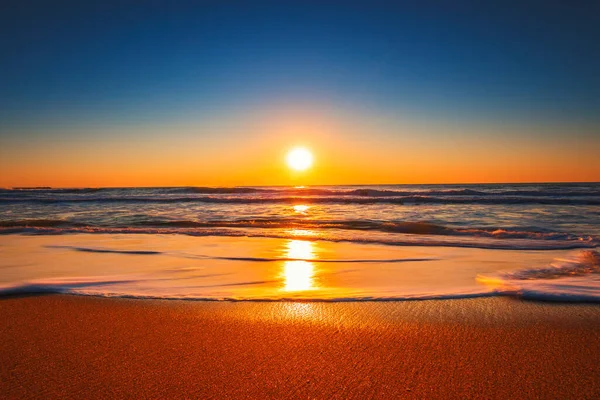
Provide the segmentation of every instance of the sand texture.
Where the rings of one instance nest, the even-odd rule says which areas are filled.
[[[596,305],[574,305],[525,302],[502,298],[432,301],[344,303],[237,302],[201,302],[107,299],[88,297],[51,295],[0,299],[0,392],[3,398],[246,398],[355,399],[428,398],[450,399],[477,398],[497,399],[516,398],[600,398],[600,307]]]

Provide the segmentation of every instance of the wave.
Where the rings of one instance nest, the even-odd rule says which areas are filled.
[[[125,291],[120,291],[108,288],[104,290],[99,289],[98,286],[111,286],[111,281],[90,281],[84,278],[76,281],[50,280],[37,281],[8,285],[0,285],[0,296],[30,295],[45,294],[65,294],[87,296],[115,298],[159,300],[215,301],[224,301],[235,302],[239,301],[250,302],[312,302],[316,303],[327,302],[371,302],[441,300],[464,299],[490,297],[498,296],[500,293],[478,290],[450,293],[431,293],[378,296],[374,295],[364,296],[347,296],[313,297],[298,295],[292,297],[283,295],[267,297],[221,296],[209,296],[174,293],[165,294],[160,292],[152,293],[144,293]],[[220,286],[235,286],[259,285],[269,282],[255,281]]]
[[[0,227],[6,228],[19,227],[83,227],[87,225],[79,223],[60,219],[19,219],[17,220],[0,220]]]
[[[317,302],[410,301],[466,299],[505,296],[529,300],[561,302],[600,302],[600,281],[571,280],[560,285],[530,287],[518,290],[512,289],[472,289],[445,293],[443,292],[387,295],[311,297],[305,296],[252,297],[234,296],[212,296],[195,294],[150,292],[143,293],[137,292],[131,288],[119,289],[118,284],[135,284],[136,280],[114,280],[103,278],[95,279],[80,278],[76,279],[52,279],[0,285],[0,297],[21,295],[56,294],[64,294],[116,298],[168,300],[273,302]],[[257,281],[218,286],[237,286],[260,285],[267,282]]]
[[[238,219],[213,221],[167,220],[147,218],[142,220],[130,222],[127,226],[118,225],[110,226],[94,226],[65,220],[39,219],[12,220],[0,221],[0,228],[83,228],[91,230],[105,228],[129,229],[146,228],[252,228],[275,229],[297,229],[301,230],[328,229],[367,231],[421,235],[464,236],[505,239],[563,240],[568,241],[592,242],[597,240],[593,236],[577,235],[564,232],[547,231],[533,227],[472,227],[464,228],[443,226],[425,222],[402,222],[367,220],[312,220],[296,218],[271,218]]]
[[[128,278],[124,276],[117,276],[111,277],[106,276],[102,277],[93,277],[61,278],[13,283],[0,285],[0,294],[5,296],[31,294],[42,294],[47,293],[52,294],[77,294],[79,289],[89,289],[93,287],[114,285],[118,284],[135,282],[139,279],[133,276]]]
[[[40,187],[18,187],[10,189],[0,189],[0,193],[22,198],[35,198],[35,196],[44,196],[47,200],[49,195],[66,195],[70,194],[83,195],[99,193],[104,194],[108,197],[134,197],[141,194],[165,196],[188,195],[194,195],[203,196],[207,195],[262,196],[277,196],[284,197],[307,196],[342,197],[400,197],[423,196],[462,197],[466,196],[485,197],[600,197],[600,187],[596,184],[571,184],[553,185],[542,184],[538,185],[468,185],[460,187],[447,187],[421,185],[417,187],[412,186],[400,187],[389,186],[355,187],[348,186],[308,187],[160,187],[138,188],[62,188]]]
[[[444,197],[424,195],[398,196],[394,197],[352,196],[331,196],[313,197],[309,196],[259,197],[228,197],[212,196],[190,197],[156,196],[129,196],[77,197],[0,197],[0,203],[15,204],[23,203],[42,204],[85,203],[137,203],[142,204],[153,203],[164,204],[183,203],[236,204],[355,204],[392,204],[401,205],[424,204],[471,204],[494,205],[532,204],[549,205],[600,205],[600,197],[571,198],[567,197],[528,197],[522,196],[500,197]]]
[[[280,193],[304,193],[308,195],[336,195],[391,196],[420,194],[443,195],[480,195],[484,196],[511,195],[525,195],[542,196],[546,195],[587,196],[600,196],[600,189],[597,184],[591,184],[535,185],[525,185],[521,188],[517,185],[469,185],[453,188],[427,187],[427,185],[420,185],[417,189],[406,187],[407,188],[378,186],[367,187],[338,186],[318,187],[320,186],[294,187],[281,186],[275,187],[254,187],[250,186],[224,187],[191,186],[185,187],[134,187],[112,188],[101,187],[75,188],[29,187],[0,188],[1,192],[38,193],[92,193],[101,191],[106,192],[134,192],[139,191],[163,193],[216,194]]]
[[[505,272],[489,275],[478,275],[477,281],[507,293],[512,293],[524,298],[539,300],[558,301],[583,301],[600,302],[600,252],[592,250],[582,251],[570,259],[557,259],[550,266],[543,268],[527,269]]]
[[[51,194],[67,194],[80,193],[84,194],[87,193],[97,193],[95,192],[114,190],[109,188],[62,188],[40,187],[15,187],[11,189],[6,189],[0,190],[0,192],[15,192],[23,194],[31,193],[32,194],[46,193]]]
[[[568,277],[581,276],[591,274],[600,274],[600,254],[597,250],[580,251],[575,257],[569,258],[564,258],[556,259],[550,266],[543,268],[521,270],[505,272],[499,275],[499,278],[511,281],[519,281],[547,279],[558,279]]]
[[[394,234],[378,232],[367,235],[361,234],[355,234],[350,230],[333,230],[325,232],[319,231],[292,229],[252,229],[230,228],[167,228],[103,227],[88,226],[88,227],[59,228],[47,227],[18,227],[0,228],[0,234],[52,235],[75,234],[141,234],[164,235],[176,234],[196,236],[256,237],[330,241],[335,242],[346,242],[368,244],[380,244],[394,246],[423,246],[456,247],[506,250],[547,250],[593,248],[598,246],[598,241],[591,237],[583,237],[576,239],[568,240],[535,238],[538,233],[533,234],[528,238],[476,237],[471,236]]]
[[[231,188],[223,187],[212,188],[206,187],[192,187],[174,191],[178,193],[207,194],[264,194],[268,193],[275,194],[295,195],[306,196],[340,196],[389,197],[425,194],[436,195],[484,195],[487,193],[469,189],[428,190],[413,191],[399,190],[387,190],[363,188],[359,189],[333,189],[311,188],[265,188],[235,187]],[[600,192],[597,193],[600,197]]]
[[[153,220],[141,221],[131,226],[154,227],[189,228],[279,228],[308,230],[317,229],[333,229],[367,231],[421,235],[464,236],[506,239],[564,240],[569,241],[594,241],[595,237],[575,235],[563,232],[549,232],[534,228],[498,227],[487,228],[483,227],[472,227],[466,228],[448,227],[425,222],[401,222],[366,220],[309,220],[293,218],[271,218],[267,219],[256,218],[252,219],[241,219],[226,221],[175,221]]]
[[[177,291],[169,292],[168,287],[160,286],[150,290],[139,291],[135,288],[140,282],[169,281],[165,278],[153,279],[142,277],[115,276],[117,277],[88,277],[48,279],[6,284],[0,284],[0,296],[51,294],[65,294],[116,298],[212,301],[235,301],[328,302],[397,301],[442,300],[478,298],[503,296],[540,301],[567,302],[600,302],[600,279],[566,278],[549,284],[540,281],[534,282],[525,281],[521,286],[492,284],[480,278],[478,280],[487,286],[452,290],[386,295],[342,295],[304,296],[300,295],[288,296],[281,294],[276,296],[252,297],[229,295],[203,295],[199,293],[188,293]],[[261,285],[278,281],[249,281],[212,285],[194,286],[195,289],[216,287],[221,288],[239,286]]]

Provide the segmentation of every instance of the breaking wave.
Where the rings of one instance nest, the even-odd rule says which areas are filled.
[[[197,294],[191,294],[177,293],[169,294],[158,291],[154,293],[143,293],[137,292],[131,287],[139,282],[134,280],[116,281],[97,279],[99,280],[81,279],[65,280],[57,279],[39,280],[18,284],[0,285],[0,296],[48,294],[65,294],[101,297],[137,299],[172,300],[217,301],[277,302],[333,302],[398,301],[437,300],[466,299],[497,296],[498,293],[480,290],[450,293],[431,293],[379,296],[374,295],[364,296],[338,296],[318,297],[288,296],[284,295],[247,298],[243,296],[205,296]],[[260,285],[270,282],[262,281],[253,281],[251,282],[241,282],[235,285],[243,286]],[[114,284],[130,284],[126,289],[115,289],[110,286]]]
[[[449,227],[423,222],[401,222],[366,220],[313,220],[297,218],[263,218],[210,221],[167,220],[144,217],[137,221],[130,221],[125,225],[117,223],[107,226],[89,225],[65,220],[35,219],[0,221],[0,234],[26,233],[31,234],[94,233],[167,233],[200,236],[248,236],[290,238],[296,237],[300,231],[309,240],[312,232],[315,239],[339,241],[368,242],[398,245],[432,245],[491,248],[545,249],[549,248],[562,249],[598,246],[598,239],[592,236],[578,235],[562,232],[546,231],[538,228],[490,227]],[[371,236],[357,234],[365,231],[383,234],[404,234],[404,237],[392,236]]]
[[[600,302],[600,252],[592,250],[581,251],[571,258],[557,259],[549,267],[504,272],[488,275],[481,275],[477,277],[478,282],[488,285],[502,292],[513,294],[526,298],[538,300],[561,301],[583,301]]]

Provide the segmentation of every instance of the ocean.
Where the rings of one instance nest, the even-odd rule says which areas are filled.
[[[564,301],[600,301],[600,258],[597,251],[600,235],[600,183],[540,184],[417,185],[261,187],[84,188],[78,189],[26,188],[0,189],[0,270],[0,290],[8,294],[40,291],[127,297],[247,300],[397,300],[507,295]]]

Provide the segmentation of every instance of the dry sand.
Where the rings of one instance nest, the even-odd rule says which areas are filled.
[[[0,393],[3,398],[320,398],[444,398],[600,398],[600,306],[534,303],[502,298],[461,300],[361,303],[316,303],[198,302],[110,299],[54,295],[1,299],[0,304]]]

